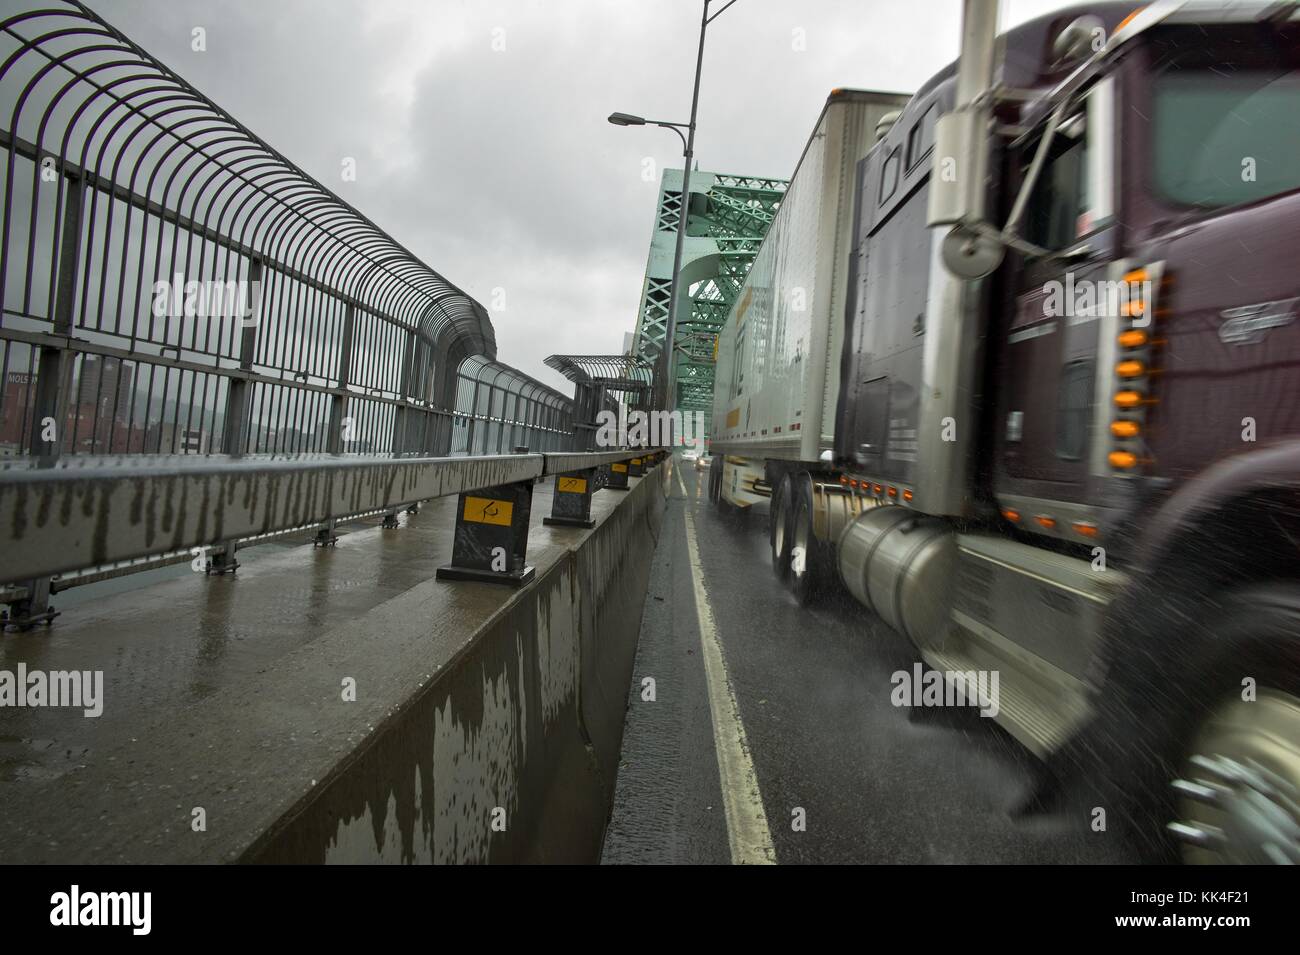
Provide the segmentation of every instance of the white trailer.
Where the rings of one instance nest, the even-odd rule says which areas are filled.
[[[711,447],[715,456],[711,490],[735,506],[747,507],[771,494],[764,477],[767,461],[816,462],[832,448],[853,226],[853,198],[857,165],[878,138],[878,127],[907,103],[906,94],[837,89],[828,97],[750,272],[718,336]]]

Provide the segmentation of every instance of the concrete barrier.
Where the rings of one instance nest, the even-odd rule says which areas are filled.
[[[597,862],[616,778],[627,697],[652,556],[664,513],[669,464],[661,464],[643,477],[591,531],[573,532],[574,545],[509,600],[415,698],[407,701],[351,758],[249,847],[244,862]]]
[[[175,570],[173,579],[100,597],[61,618],[50,632],[6,636],[7,658],[47,669],[101,670],[105,675],[103,716],[87,720],[78,709],[0,709],[0,803],[0,863],[387,862],[596,862],[612,800],[627,694],[654,547],[665,507],[669,463],[662,463],[624,492],[601,492],[593,501],[594,529],[542,526],[551,488],[537,486],[528,554],[537,578],[518,590],[488,583],[443,583],[432,575],[451,555],[456,498],[436,498],[394,530],[359,529],[327,551],[301,545],[252,552],[236,577],[218,578]]]

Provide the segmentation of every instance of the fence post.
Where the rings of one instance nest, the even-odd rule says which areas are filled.
[[[251,383],[248,377],[232,377],[229,381],[221,447],[222,453],[237,456],[244,454],[251,439],[249,428]],[[241,329],[239,367],[246,375],[251,375],[256,353],[258,333],[262,323],[262,312],[264,269],[261,259],[255,258],[250,261],[249,282],[253,293],[249,316],[239,316]],[[236,557],[237,541],[232,539],[217,546],[207,563],[206,572],[220,575],[235,572],[239,566]]]
[[[394,417],[392,442],[394,454],[402,454],[410,448],[411,400],[411,386],[413,366],[417,350],[416,346],[417,338],[415,331],[408,330],[404,347],[399,390],[400,400]]]
[[[445,456],[450,454],[452,445],[452,423],[454,419],[457,389],[459,361],[449,353],[444,355],[434,354],[431,360],[433,406],[447,412],[446,426],[438,429],[437,437],[430,452],[433,456]],[[467,453],[473,454],[471,443],[467,447]]]
[[[350,372],[355,323],[355,303],[346,302],[342,333],[335,375],[338,392],[331,395],[326,446],[326,452],[330,454],[341,454],[345,452],[343,433],[349,428],[348,417],[349,398],[347,392],[350,381]],[[319,527],[312,546],[320,547],[336,545],[338,538],[335,532],[336,522],[332,519]]]
[[[232,377],[229,381],[221,447],[222,454],[240,455],[245,452],[249,437],[248,430],[250,383],[247,377]],[[242,372],[251,373],[256,351],[257,334],[261,321],[262,284],[264,275],[263,265],[261,259],[253,259],[250,264],[249,277],[250,287],[254,290],[250,316],[240,316],[241,334],[239,361],[239,368]]]
[[[326,449],[329,454],[344,453],[343,434],[348,405],[347,389],[350,383],[350,369],[355,320],[355,305],[349,301],[346,306],[342,335],[335,377],[338,393],[331,395],[330,412]]]
[[[65,344],[40,346],[36,366],[37,378],[33,400],[29,448],[37,467],[52,467],[61,455],[74,369],[74,358]],[[67,185],[59,253],[55,307],[52,334],[67,341],[72,334],[81,241],[81,224],[86,184],[80,175],[66,175]],[[25,595],[9,603],[2,622],[26,630],[38,623],[49,623],[59,614],[49,602],[52,590],[52,577],[40,577],[21,583]],[[52,430],[52,440],[45,440],[46,430]]]

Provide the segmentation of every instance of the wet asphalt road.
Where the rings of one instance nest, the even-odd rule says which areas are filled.
[[[800,608],[774,578],[768,553],[765,510],[740,518],[710,506],[705,495],[706,474],[679,465],[652,571],[628,708],[619,778],[602,860],[608,863],[727,863],[732,861],[696,608],[684,510],[691,507],[707,594],[778,863],[1118,863],[1141,861],[1119,827],[1096,833],[1089,827],[1094,802],[1083,787],[1073,788],[1049,810],[1025,815],[1016,809],[1034,787],[1035,760],[996,725],[972,712],[925,711],[914,716],[890,703],[891,673],[909,669],[917,658],[909,645],[841,591],[827,596],[810,608]],[[643,678],[654,678],[655,701],[642,700]]]

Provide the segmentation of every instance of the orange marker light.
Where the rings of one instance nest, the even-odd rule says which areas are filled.
[[[1140,432],[1140,428],[1137,422],[1122,420],[1118,420],[1111,423],[1111,431],[1114,436],[1120,438],[1132,438],[1137,436]]]
[[[1118,343],[1121,347],[1128,348],[1136,348],[1144,346],[1148,341],[1148,337],[1145,331],[1133,329],[1120,333],[1118,337]]]
[[[1123,276],[1123,282],[1131,284],[1139,284],[1148,281],[1149,275],[1145,268],[1140,268],[1130,271]]]
[[[1020,513],[1013,509],[1003,509],[1002,514],[1005,519],[1011,522],[1017,523],[1020,521],[1021,517]]]
[[[1133,408],[1138,406],[1142,401],[1142,395],[1134,391],[1121,391],[1116,394],[1114,400],[1116,405],[1121,408]]]
[[[1047,515],[1037,515],[1035,518],[1035,522],[1046,529],[1054,529],[1057,523],[1055,519]]]
[[[1146,369],[1142,362],[1134,360],[1128,360],[1117,363],[1116,372],[1121,378],[1130,378],[1139,377],[1145,373]]]
[[[883,489],[882,485],[878,484],[874,484],[872,490],[873,488],[874,493],[878,494],[882,493]]]
[[[860,483],[855,479],[848,482],[852,489],[857,489]]]
[[[1113,451],[1108,456],[1109,463],[1116,468],[1126,469],[1134,467],[1137,463],[1137,459],[1135,455],[1129,452],[1119,451]]]
[[[1074,531],[1082,536],[1094,538],[1098,535],[1098,529],[1096,525],[1089,522],[1073,522],[1071,526]]]
[[[897,497],[898,491],[897,487],[890,486],[888,489],[888,496],[892,498]]]
[[[1145,5],[1136,8],[1122,19],[1117,25],[1114,32],[1117,33],[1126,26],[1140,13],[1145,9]]]
[[[913,500],[913,492],[910,490],[904,490],[903,495],[904,500],[910,502]]]
[[[841,485],[848,485],[850,482],[848,476],[841,475],[839,479]]]

